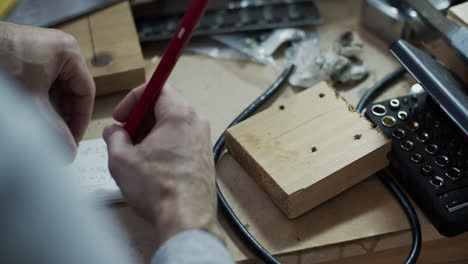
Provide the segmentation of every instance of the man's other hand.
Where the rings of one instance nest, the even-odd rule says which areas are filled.
[[[219,225],[216,218],[217,204],[215,188],[215,174],[214,163],[211,150],[210,129],[208,121],[197,114],[194,109],[170,87],[166,85],[154,108],[154,119],[158,120],[150,131],[138,144],[134,145],[127,132],[119,125],[108,126],[104,131],[104,138],[108,146],[110,171],[119,186],[128,203],[135,207],[139,212],[153,223],[156,228],[160,244],[180,232],[192,229],[204,230],[222,238]],[[113,115],[118,122],[126,122],[133,108],[144,91],[144,85],[131,92],[115,109]]]
[[[92,112],[95,93],[95,84],[87,68],[85,60],[81,55],[77,41],[71,36],[63,32],[52,29],[46,29],[16,25],[0,21],[0,67],[19,81],[33,97],[38,105],[41,112],[47,113],[45,116],[50,123],[63,137],[73,158],[76,154],[77,144],[82,138],[90,120]]]

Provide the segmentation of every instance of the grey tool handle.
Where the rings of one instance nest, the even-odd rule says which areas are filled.
[[[425,20],[425,22],[431,25],[442,34],[449,36],[456,32],[459,28],[456,24],[447,19],[443,14],[439,12],[434,8],[425,0],[405,0],[412,8],[416,10],[421,17]]]
[[[446,18],[443,14],[439,12],[434,8],[425,0],[405,0],[423,19],[427,23],[441,33],[442,35],[458,53],[462,57],[467,64],[468,62],[468,30],[462,27],[460,27],[451,21]]]

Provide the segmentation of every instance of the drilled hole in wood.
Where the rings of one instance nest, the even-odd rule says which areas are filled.
[[[354,136],[355,141],[356,140],[360,140],[362,138],[362,134],[358,134]]]
[[[321,93],[319,95],[320,98],[324,98],[325,96],[325,94]]]
[[[284,105],[280,105],[279,108],[280,110],[284,110],[285,108],[285,106]]]
[[[314,146],[314,147],[311,148],[311,151],[314,153],[318,151],[318,148]]]
[[[91,60],[91,64],[96,67],[104,67],[110,64],[112,60],[112,56],[110,54],[102,53],[100,54],[96,54]]]

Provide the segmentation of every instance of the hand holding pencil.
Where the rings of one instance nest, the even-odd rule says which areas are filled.
[[[207,8],[209,0],[192,0],[191,4],[178,27],[165,52],[160,62],[142,95],[132,112],[124,127],[136,143],[141,139],[141,135],[146,133],[148,131],[142,131],[144,128],[145,119],[150,118],[150,112],[153,106],[158,99],[165,84],[176,64],[183,50],[188,43],[194,31]]]
[[[151,80],[147,86],[143,85],[131,91],[115,109],[112,116],[121,123],[127,122],[124,129],[119,124],[106,127],[103,136],[108,148],[110,172],[120,187],[123,195],[128,203],[149,220],[156,228],[159,245],[178,233],[188,230],[204,230],[224,240],[223,234],[216,217],[217,206],[214,163],[211,148],[210,126],[207,120],[196,113],[194,109],[168,85],[164,85],[190,35],[209,1],[195,1],[191,5],[198,7],[196,14],[189,17],[194,24],[190,27],[181,26],[168,48]]]

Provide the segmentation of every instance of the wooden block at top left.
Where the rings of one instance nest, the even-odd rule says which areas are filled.
[[[124,1],[107,8],[74,21],[69,22],[57,28],[70,34],[76,38],[80,46],[81,52],[85,59],[96,84],[96,89],[97,95],[103,95],[125,90],[131,89],[145,82],[145,65],[140,44],[138,38],[134,21],[128,1]]]
[[[322,83],[294,96],[280,105],[275,105],[264,111],[227,130],[225,134],[227,147],[232,155],[247,172],[269,195],[278,207],[290,218],[295,218],[351,187],[389,165],[387,154],[391,149],[390,141],[365,118],[358,113],[341,97],[333,89]]]

